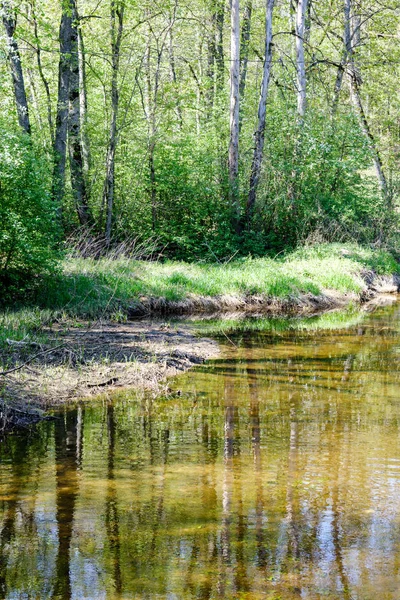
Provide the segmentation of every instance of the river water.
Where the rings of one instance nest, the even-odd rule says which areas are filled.
[[[137,397],[133,391],[91,404],[83,403],[24,435],[11,435],[0,445],[0,598],[119,599],[291,599],[398,600],[400,596],[400,310],[399,304],[368,314],[331,315],[304,321],[248,321],[231,330],[228,322],[221,338],[222,356],[174,380],[168,398]]]

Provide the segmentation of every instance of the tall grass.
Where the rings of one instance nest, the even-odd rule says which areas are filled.
[[[167,301],[180,301],[200,296],[205,297],[262,295],[279,299],[296,298],[307,293],[318,295],[327,290],[334,290],[341,293],[360,292],[366,287],[361,275],[363,271],[372,270],[380,274],[397,273],[400,267],[388,252],[363,248],[357,245],[327,244],[301,249],[282,257],[273,258],[243,259],[223,264],[190,264],[182,262],[164,262],[138,260],[121,251],[110,256],[97,259],[91,257],[83,258],[77,249],[64,260],[62,273],[49,278],[43,283],[31,305],[6,310],[0,317],[0,346],[8,336],[16,340],[25,339],[41,330],[42,325],[56,320],[112,318],[118,320],[124,318],[131,306],[151,298],[163,299]]]

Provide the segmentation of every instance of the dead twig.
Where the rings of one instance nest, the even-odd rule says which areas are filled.
[[[7,370],[0,372],[0,377],[3,377],[17,371],[22,369],[26,366],[30,364],[32,362],[38,357],[52,352],[61,348],[66,347],[65,343],[59,345],[39,352],[30,357],[27,361],[17,366]]]

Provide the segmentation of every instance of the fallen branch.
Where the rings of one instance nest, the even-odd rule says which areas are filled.
[[[22,369],[29,364],[35,360],[39,356],[47,354],[64,347],[67,345],[64,343],[57,346],[50,348],[46,350],[43,350],[37,353],[31,357],[27,361],[16,367],[0,372],[0,377],[3,377],[17,371]]]

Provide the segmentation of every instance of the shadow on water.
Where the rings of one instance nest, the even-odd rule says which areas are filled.
[[[351,323],[336,315],[335,328],[327,318],[318,329],[314,320],[273,328],[271,322],[229,329],[221,358],[177,378],[170,384],[175,391],[166,398],[135,398],[134,390],[63,412],[55,421],[41,423],[32,434],[10,436],[0,447],[0,598],[115,599],[277,599],[397,600],[400,587],[400,404],[398,400],[400,348],[400,309],[397,305],[368,315],[352,315]]]

